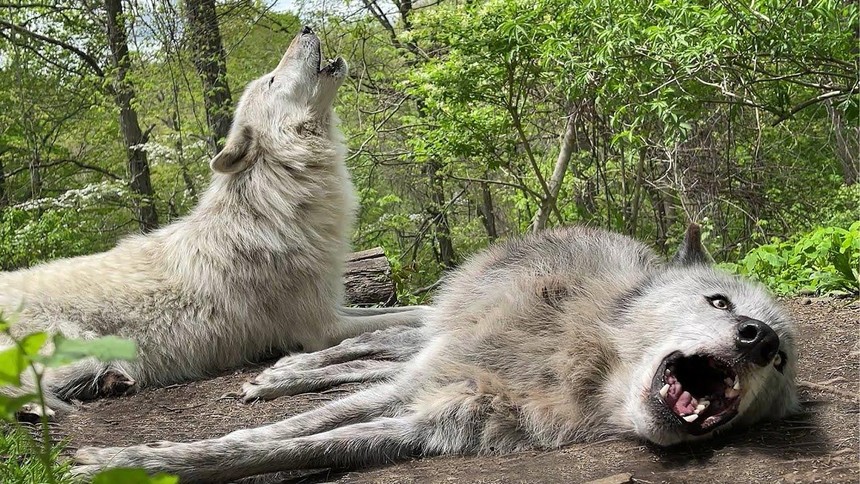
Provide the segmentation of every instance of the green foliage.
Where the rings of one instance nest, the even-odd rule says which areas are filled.
[[[0,387],[20,386],[23,373],[29,372],[34,376],[36,391],[12,396],[0,392],[0,416],[6,423],[0,422],[0,472],[4,483],[32,484],[37,483],[65,484],[75,482],[69,472],[71,463],[58,458],[63,444],[56,444],[51,440],[47,417],[43,415],[41,419],[41,439],[37,440],[16,420],[16,413],[28,402],[44,407],[44,396],[41,392],[41,379],[45,368],[61,366],[86,358],[95,358],[105,361],[136,359],[136,346],[134,342],[110,336],[88,340],[71,340],[58,334],[50,339],[52,343],[50,351],[46,344],[49,340],[48,334],[43,332],[32,333],[16,339],[11,332],[12,326],[0,313],[0,332],[13,340],[14,345],[0,352]],[[105,484],[176,484],[179,478],[162,474],[149,477],[145,471],[137,469],[114,469],[101,472],[94,478],[94,483]]]
[[[847,229],[836,227],[823,227],[784,241],[775,240],[771,243],[753,249],[737,264],[724,264],[730,270],[762,282],[778,294],[793,294],[803,290],[823,294],[860,294],[860,221],[854,223]]]
[[[45,461],[40,457],[33,439],[26,429],[22,427],[0,423],[0,475],[4,484],[39,484],[52,482],[56,484],[71,484],[75,481],[69,473],[71,462],[60,459],[59,454],[62,449],[60,445],[51,446],[48,456],[49,465],[45,465]],[[120,484],[121,480],[114,483]]]
[[[92,484],[177,484],[179,481],[178,477],[164,474],[157,474],[151,477],[142,469],[118,468],[104,471],[94,477]]]
[[[0,214],[0,266],[5,270],[30,266],[47,260],[84,254],[92,252],[101,243],[94,237],[81,233],[80,218],[72,209],[49,209],[42,211],[11,208]]]

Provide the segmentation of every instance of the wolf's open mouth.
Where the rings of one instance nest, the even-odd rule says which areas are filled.
[[[343,70],[345,64],[342,58],[338,57],[329,62],[328,64],[320,68],[318,72],[330,75],[334,75],[338,73]]]
[[[668,412],[661,412],[673,416],[691,435],[699,435],[707,433],[728,422],[735,416],[740,402],[741,384],[738,375],[730,365],[710,355],[700,354],[685,356],[676,351],[665,358],[659,368],[652,385],[652,390],[657,400]]]

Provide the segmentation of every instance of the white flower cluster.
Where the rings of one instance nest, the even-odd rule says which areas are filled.
[[[164,139],[168,144],[152,141],[142,144],[133,146],[133,148],[142,150],[147,153],[149,164],[153,166],[160,164],[176,164],[179,159],[175,144],[178,139],[179,134],[167,134],[159,137]],[[201,160],[207,157],[208,150],[208,146],[205,140],[197,140],[191,143],[187,143],[183,145],[183,150],[187,161],[196,161]]]
[[[25,210],[36,210],[50,208],[80,208],[95,202],[100,201],[107,197],[116,198],[128,197],[128,190],[123,182],[110,180],[87,185],[81,188],[71,189],[54,198],[50,197],[30,200],[14,206],[14,208]]]

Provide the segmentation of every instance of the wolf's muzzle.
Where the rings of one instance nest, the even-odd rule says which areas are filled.
[[[763,367],[771,363],[775,357],[779,349],[780,343],[779,337],[773,329],[768,325],[761,321],[743,316],[740,316],[738,322],[735,343],[737,348],[747,360],[759,366]]]

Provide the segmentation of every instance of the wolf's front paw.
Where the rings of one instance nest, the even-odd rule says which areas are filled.
[[[283,395],[278,388],[272,385],[272,383],[260,378],[262,374],[251,381],[244,383],[242,387],[242,391],[240,396],[244,403],[250,403],[257,400],[270,400]]]

